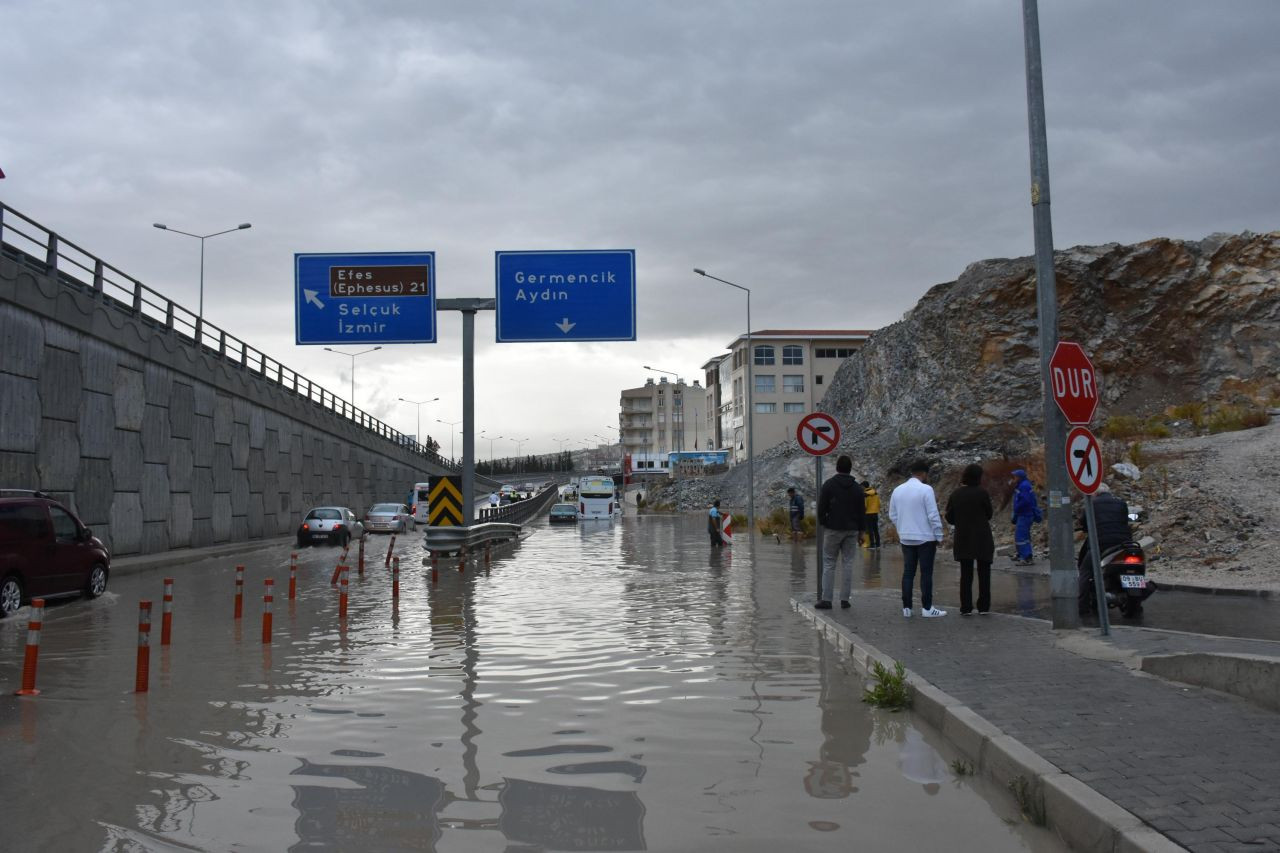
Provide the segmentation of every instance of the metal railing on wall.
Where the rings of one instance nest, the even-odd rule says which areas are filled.
[[[210,355],[223,360],[252,375],[303,398],[439,466],[456,471],[456,466],[434,451],[289,368],[132,277],[43,226],[8,205],[0,201],[0,249],[38,274],[50,276],[61,284],[100,299],[103,304],[127,314],[163,333],[170,334]]]

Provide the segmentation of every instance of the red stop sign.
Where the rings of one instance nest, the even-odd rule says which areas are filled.
[[[1092,419],[1098,404],[1098,389],[1095,371],[1088,357],[1080,346],[1075,342],[1059,341],[1050,361],[1050,390],[1055,402],[1069,423],[1079,425],[1088,424]]]

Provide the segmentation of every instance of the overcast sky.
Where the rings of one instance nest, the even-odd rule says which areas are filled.
[[[493,296],[495,250],[625,248],[637,250],[638,341],[606,344],[495,344],[492,313],[477,318],[476,429],[525,441],[525,453],[586,444],[617,422],[618,391],[644,383],[646,364],[701,379],[699,367],[746,328],[743,294],[692,274],[693,266],[750,287],[755,328],[873,328],[894,322],[934,283],[954,279],[972,260],[1032,254],[1022,17],[1018,0],[587,2],[80,2],[0,0],[4,118],[0,123],[0,199],[192,309],[198,300],[199,242],[150,227],[153,221],[204,234],[249,221],[254,225],[206,242],[205,311],[207,319],[346,397],[350,360],[293,343],[293,253],[435,250],[440,297]],[[1280,4],[1274,0],[1053,0],[1040,3],[1056,246],[1280,229]],[[415,408],[396,400],[442,398],[421,408],[424,424],[449,454],[449,421],[461,420],[460,315],[442,312],[438,344],[390,347],[358,360],[356,403],[407,432],[415,432]]]

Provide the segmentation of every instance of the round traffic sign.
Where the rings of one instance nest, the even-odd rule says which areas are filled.
[[[1103,477],[1101,448],[1096,438],[1086,427],[1076,427],[1069,432],[1065,445],[1067,472],[1072,483],[1084,494],[1091,495],[1097,491],[1102,482]]]
[[[802,418],[797,427],[796,436],[801,448],[806,452],[815,456],[822,456],[831,453],[839,443],[841,435],[840,427],[834,416],[821,412],[813,412]]]
[[[1093,365],[1081,346],[1075,342],[1059,341],[1050,360],[1050,392],[1069,424],[1089,424],[1098,406],[1098,386]]]

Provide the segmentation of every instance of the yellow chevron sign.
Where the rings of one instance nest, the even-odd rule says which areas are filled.
[[[462,495],[459,476],[439,476],[430,478],[428,524],[435,526],[459,526],[463,525]]]

